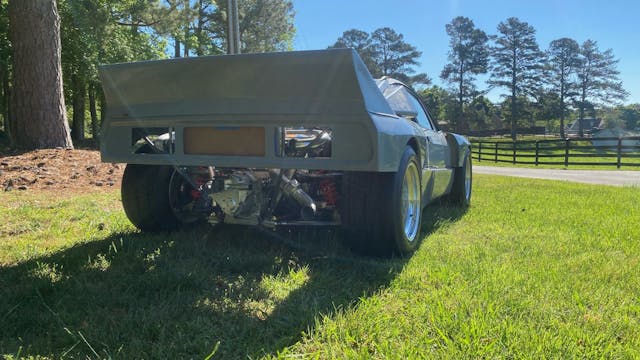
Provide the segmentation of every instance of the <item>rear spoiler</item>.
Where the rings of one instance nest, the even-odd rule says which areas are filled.
[[[107,112],[101,135],[102,161],[150,164],[213,165],[224,167],[289,168],[308,168],[346,170],[378,170],[377,130],[371,116],[396,117],[366,67],[355,51],[350,49],[199,57],[107,65],[101,66],[100,71],[107,107]],[[327,128],[334,134],[331,158],[286,158],[282,150],[282,128]],[[136,145],[141,139],[161,135],[170,139],[172,145],[162,151],[144,154],[136,153]]]

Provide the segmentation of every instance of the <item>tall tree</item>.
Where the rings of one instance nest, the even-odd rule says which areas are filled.
[[[7,0],[0,0],[0,116],[2,119],[2,123],[5,134],[9,132],[9,109],[10,79],[11,73],[10,68],[11,60],[10,56],[11,50],[9,39],[9,19],[7,13]]]
[[[565,120],[567,100],[576,95],[577,85],[575,78],[575,73],[580,63],[579,55],[580,51],[580,46],[575,40],[568,38],[561,38],[551,42],[547,52],[548,63],[546,77],[547,81],[559,98],[560,133],[561,138],[565,138]]]
[[[141,29],[159,21],[158,11],[160,6],[151,2],[138,2],[134,0],[57,0],[61,19],[62,60],[66,104],[72,105],[72,124],[72,140],[83,140],[85,132],[85,113],[88,105],[91,117],[91,130],[94,140],[98,140],[98,131],[100,124],[97,110],[104,111],[103,106],[97,106],[102,97],[97,68],[99,64],[154,59],[164,56],[164,44],[157,41],[150,31],[141,31]]]
[[[613,50],[609,49],[603,52],[598,49],[597,42],[590,40],[586,40],[580,48],[579,65],[577,72],[579,91],[579,99],[577,103],[579,114],[579,133],[581,137],[584,136],[583,122],[586,109],[593,108],[595,112],[595,105],[609,104],[613,104],[626,98],[627,92],[623,89],[622,84],[618,77],[619,73],[617,69],[618,60],[614,58]]]
[[[485,32],[476,28],[472,20],[466,17],[459,16],[453,19],[450,23],[446,25],[446,31],[450,38],[448,58],[449,62],[444,68],[440,76],[444,80],[454,87],[457,95],[459,117],[456,122],[456,126],[458,131],[462,130],[465,126],[464,121],[464,105],[473,99],[477,93],[477,88],[475,84],[475,75],[486,73],[488,68],[488,63],[489,53],[487,44],[488,38]]]
[[[518,115],[518,97],[531,95],[536,92],[541,80],[541,72],[544,61],[544,55],[539,49],[535,36],[535,29],[530,25],[512,16],[497,26],[498,34],[495,38],[495,45],[492,49],[493,60],[489,85],[508,88],[509,105],[510,109],[511,136],[515,140]]]
[[[425,73],[415,74],[414,66],[420,65],[417,59],[423,54],[416,47],[405,42],[403,35],[398,33],[391,28],[385,27],[376,30],[371,34],[373,57],[377,65],[379,73],[376,75],[383,76],[390,76],[411,84],[429,84],[430,80]]]
[[[293,50],[293,39],[295,34],[294,19],[295,14],[292,2],[288,0],[244,0],[238,2],[240,40],[242,53],[254,53]],[[212,16],[209,28],[210,39],[216,51],[220,53],[226,53],[227,43],[227,0],[215,0],[216,9]]]
[[[16,120],[13,134],[16,146],[27,148],[73,147],[67,121],[63,91],[60,49],[60,20],[55,0],[10,0],[8,10],[10,21],[10,32],[13,54],[14,87],[12,99],[12,109]]]
[[[353,48],[359,55],[372,74],[380,73],[375,60],[373,57],[374,55],[371,36],[367,32],[356,29],[351,29],[343,33],[330,48]]]
[[[420,65],[417,60],[422,54],[416,47],[405,42],[402,34],[399,34],[389,27],[376,29],[372,34],[356,29],[352,29],[344,32],[342,36],[329,48],[352,48],[356,50],[371,73],[374,77],[391,76],[411,85],[416,84],[421,84],[428,85],[431,81],[427,75],[423,73],[416,74],[414,66]]]

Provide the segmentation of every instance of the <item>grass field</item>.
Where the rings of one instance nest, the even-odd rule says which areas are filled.
[[[70,197],[12,192],[0,194],[0,356],[10,359],[25,357],[62,358],[207,358],[320,358],[640,358],[640,226],[640,189],[607,187],[478,175],[474,179],[474,201],[467,213],[442,205],[429,207],[423,228],[427,237],[418,252],[410,259],[366,259],[349,254],[337,235],[312,233],[270,234],[243,228],[199,228],[171,234],[146,235],[136,232],[123,216],[116,191]]]

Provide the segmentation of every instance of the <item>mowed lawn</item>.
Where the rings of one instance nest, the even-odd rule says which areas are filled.
[[[24,357],[67,358],[231,358],[291,357],[298,358],[636,358],[640,357],[640,188],[622,188],[478,175],[474,179],[473,204],[466,213],[444,205],[430,206],[423,225],[425,239],[419,251],[411,258],[385,260],[364,258],[351,254],[333,232],[316,233],[307,231],[272,233],[232,227],[212,229],[206,226],[173,234],[142,235],[129,224],[120,207],[118,191],[77,196],[12,192],[0,194],[0,355],[10,359]]]

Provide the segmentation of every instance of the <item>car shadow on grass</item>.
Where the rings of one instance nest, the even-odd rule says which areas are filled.
[[[361,299],[386,288],[405,265],[406,259],[370,259],[353,255],[344,247],[342,238],[331,231],[316,231],[305,229],[276,233],[244,227],[222,227],[213,229],[204,225],[194,229],[166,234],[114,233],[101,240],[88,242],[10,267],[0,268],[0,354],[19,356],[39,355],[60,358],[203,358],[215,351],[215,358],[246,358],[274,354],[300,340],[304,333],[312,331],[323,316],[330,316],[338,310],[353,306]],[[425,213],[422,230],[427,234],[437,229],[442,222],[458,219],[464,211],[438,204]]]

